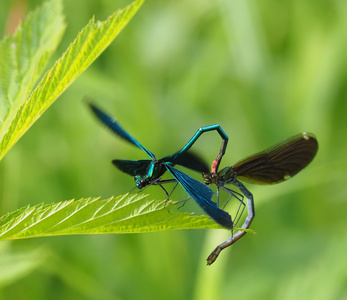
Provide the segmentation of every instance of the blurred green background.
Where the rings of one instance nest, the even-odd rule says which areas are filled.
[[[221,166],[230,165],[242,158],[300,132],[309,131],[317,135],[320,147],[317,157],[309,167],[290,181],[274,186],[248,186],[255,196],[256,217],[251,227],[258,235],[248,234],[233,246],[223,251],[214,265],[205,267],[205,259],[215,246],[229,237],[230,232],[222,230],[173,231],[136,235],[74,236],[4,242],[0,243],[0,299],[287,299],[347,299],[347,201],[346,183],[347,175],[347,119],[347,4],[345,0],[317,1],[181,0],[147,1],[111,46],[60,98],[38,121],[6,156],[0,164],[0,215],[28,204],[49,203],[75,198],[124,194],[134,186],[133,179],[114,168],[110,162],[113,158],[136,159],[146,158],[142,152],[114,137],[92,117],[82,99],[87,95],[109,113],[116,116],[124,127],[159,157],[170,154],[182,147],[199,127],[219,123],[229,136],[229,147]],[[56,55],[57,59],[93,15],[102,20],[131,1],[99,0],[64,0],[67,30]],[[0,34],[7,32],[17,15],[25,14],[43,2],[38,0],[5,1],[0,2]],[[211,132],[200,140],[193,149],[211,163],[219,149],[221,139]],[[191,200],[187,210],[197,211],[197,205]],[[153,189],[148,189],[153,197],[164,197]],[[199,174],[189,173],[198,179]]]

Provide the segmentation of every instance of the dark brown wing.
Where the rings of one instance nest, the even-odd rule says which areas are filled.
[[[257,184],[275,184],[287,180],[295,175],[304,168],[312,161],[316,154],[318,149],[318,143],[314,135],[310,133],[301,133],[283,141],[261,152],[252,155],[243,159],[232,166],[237,178],[244,181]]]

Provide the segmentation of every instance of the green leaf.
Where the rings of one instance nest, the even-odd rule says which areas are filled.
[[[42,204],[31,207],[29,206],[25,207],[1,217],[0,222],[0,240],[7,240],[48,236],[85,234],[126,233],[137,233],[183,229],[222,228],[207,216],[197,216],[184,212],[177,212],[177,206],[173,203],[166,204],[166,200],[147,200],[148,195],[125,195],[110,198],[106,200],[101,200],[98,198],[91,198],[65,201],[54,204],[46,205]]]
[[[40,8],[29,14],[25,20],[19,27],[15,34],[8,36],[0,42],[0,138],[4,135],[20,106],[27,100],[32,89],[42,72],[52,54],[56,49],[60,41],[65,30],[64,17],[62,13],[62,4],[61,0],[54,0],[46,3]]]
[[[22,249],[22,252],[14,251],[13,247],[10,246],[10,243],[3,243],[0,248],[0,288],[1,290],[4,286],[12,284],[21,279],[27,277],[29,273],[34,271],[37,268],[44,264],[48,257],[47,252],[44,247],[35,248],[35,250]]]
[[[144,0],[137,0],[125,8],[117,11],[113,14],[104,22],[95,21],[94,16],[71,44],[63,55],[47,73],[43,77],[36,89],[31,93],[28,99],[17,110],[6,133],[0,131],[0,137],[4,134],[3,138],[0,143],[0,160],[28,129],[73,81],[102,53],[129,21],[141,5]],[[22,92],[29,96],[30,89]]]

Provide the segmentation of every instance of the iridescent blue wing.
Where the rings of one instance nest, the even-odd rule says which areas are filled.
[[[218,208],[217,204],[211,200],[214,193],[210,188],[180,171],[167,164],[166,163],[166,168],[172,175],[181,185],[185,190],[198,204],[212,219],[222,226],[232,230],[233,226],[233,223],[230,215],[226,212]]]
[[[179,155],[175,158],[176,154],[172,155],[173,156],[168,156],[161,159],[158,161],[165,162],[170,162],[173,164],[177,164],[193,170],[197,171],[201,173],[208,173],[209,171],[209,166],[197,155],[193,153],[186,152]]]
[[[120,137],[132,144],[138,147],[148,154],[147,155],[154,159],[155,159],[155,157],[153,153],[152,153],[143,146],[134,138],[129,134],[119,125],[117,121],[109,116],[94,105],[92,103],[88,103],[93,112],[101,122],[107,126],[110,130]]]
[[[117,168],[123,172],[132,176],[141,175],[146,175],[147,173],[148,168],[151,162],[151,160],[113,160],[112,162]]]

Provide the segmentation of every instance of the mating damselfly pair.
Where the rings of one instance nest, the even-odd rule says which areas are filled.
[[[111,162],[121,171],[134,177],[137,188],[142,189],[150,185],[157,185],[161,187],[169,200],[170,195],[162,184],[173,182],[181,185],[191,198],[217,223],[233,232],[229,239],[215,248],[207,259],[207,265],[212,264],[223,249],[231,245],[242,237],[250,226],[255,214],[253,196],[251,192],[245,187],[241,181],[257,184],[273,184],[282,182],[294,176],[312,161],[318,150],[318,143],[314,135],[310,133],[304,133],[298,134],[258,153],[249,156],[232,165],[219,170],[220,163],[225,153],[228,142],[228,136],[218,124],[200,128],[182,149],[172,155],[159,159],[120,126],[117,120],[108,115],[94,105],[90,103],[90,107],[99,120],[107,126],[110,130],[123,139],[143,150],[151,159],[131,160],[116,159]],[[217,156],[212,163],[211,170],[199,156],[188,151],[202,134],[210,131],[217,131],[222,139],[221,147]],[[233,229],[241,215],[236,216],[233,220],[229,213],[219,207],[219,198],[220,190],[226,191],[229,195],[228,201],[236,198],[241,204],[241,214],[246,206],[244,199],[246,198],[248,214],[240,229],[234,234]],[[174,167],[176,164],[198,172],[202,173],[203,183],[196,180]],[[214,183],[217,188],[217,203],[212,200],[214,192],[209,186]],[[167,170],[174,178],[165,180],[161,178]],[[233,184],[240,192],[234,191],[224,185]]]

